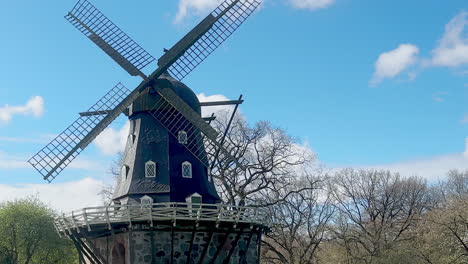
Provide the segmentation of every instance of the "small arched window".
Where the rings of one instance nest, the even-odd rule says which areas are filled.
[[[141,202],[142,209],[143,208],[150,208],[152,207],[153,199],[150,197],[146,195],[140,198]]]
[[[127,165],[123,165],[121,168],[120,177],[121,177],[121,181],[124,182],[127,180],[129,171],[129,167]]]
[[[182,163],[182,177],[185,178],[192,178],[192,166],[190,162],[186,161]]]
[[[182,130],[178,132],[178,142],[181,144],[187,144],[188,140],[187,132],[183,130]]]
[[[136,136],[136,135],[132,133],[132,134],[129,135],[130,145],[133,146],[135,142]]]
[[[147,161],[145,164],[145,177],[148,178],[152,178],[156,177],[156,163],[152,161]]]

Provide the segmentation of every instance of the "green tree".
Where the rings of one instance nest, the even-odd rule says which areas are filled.
[[[77,263],[77,254],[71,242],[63,238],[59,237],[53,225],[54,212],[36,198],[29,198],[6,202],[0,205],[0,263],[9,264],[50,264],[54,263],[61,264],[66,264]]]

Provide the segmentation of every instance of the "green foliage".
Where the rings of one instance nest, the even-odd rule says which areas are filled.
[[[28,198],[4,203],[0,205],[0,263],[9,264],[68,264],[77,263],[77,254],[71,242],[65,239],[59,237],[53,225],[54,214],[52,210],[35,198]]]

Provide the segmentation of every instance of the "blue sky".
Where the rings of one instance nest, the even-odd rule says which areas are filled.
[[[243,94],[246,101],[241,109],[250,123],[267,119],[304,142],[317,154],[321,163],[330,168],[355,167],[387,168],[400,171],[406,175],[420,175],[430,180],[439,179],[450,168],[468,169],[468,4],[461,0],[441,1],[295,0],[265,0],[263,6],[239,30],[184,81],[198,94],[221,95],[234,99]],[[69,170],[65,170],[55,185],[44,185],[39,175],[23,162],[77,118],[77,113],[87,109],[119,81],[133,89],[140,79],[131,77],[62,17],[76,4],[74,0],[50,1],[0,0],[0,179],[0,192],[12,194],[0,198],[10,198],[14,193],[41,192],[59,193],[56,188],[65,189],[80,182],[89,193],[96,190],[88,186],[108,181],[107,169],[115,157],[111,155],[124,132],[125,119],[120,117],[106,133],[107,141],[91,145]],[[169,48],[215,6],[216,0],[139,1],[93,0],[94,4],[129,35],[155,57],[161,56],[163,48]],[[151,64],[145,71],[150,72],[156,67]]]

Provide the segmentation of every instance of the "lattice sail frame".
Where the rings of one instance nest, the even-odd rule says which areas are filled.
[[[142,75],[141,70],[156,59],[147,52],[111,21],[92,4],[86,0],[79,0],[73,9],[65,17],[67,20],[97,45],[133,76]]]
[[[210,14],[215,17],[221,16],[217,22],[191,46],[187,49],[183,55],[176,60],[168,69],[172,76],[180,81],[182,80],[202,62],[228,38],[232,35],[255,10],[260,4],[260,2],[255,0],[226,0]]]
[[[81,141],[93,128],[97,126],[106,115],[91,115],[89,116],[83,116],[79,118],[53,140],[30,159],[28,161],[47,181],[51,182],[71,161],[75,159],[78,154],[87,146],[78,146]],[[115,86],[87,111],[89,112],[103,111],[115,108],[131,91],[119,82],[116,86]]]
[[[177,138],[180,132],[183,131],[187,133],[187,141],[183,146],[208,168],[210,167],[210,162],[214,162],[214,160],[210,161],[209,156],[219,151],[219,158],[235,164],[245,170],[246,160],[242,159],[237,159],[230,154],[235,149],[226,142],[222,145],[218,142],[222,141],[223,136],[215,130],[200,117],[193,109],[181,102],[176,103],[174,100],[167,100],[174,96],[169,88],[164,88],[162,94],[163,96],[155,104],[150,114],[161,123],[168,131],[171,135]],[[183,108],[190,108],[185,110]],[[194,115],[191,117],[188,115]]]

